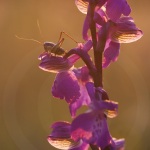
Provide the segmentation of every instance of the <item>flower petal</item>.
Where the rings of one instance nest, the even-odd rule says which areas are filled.
[[[113,140],[115,144],[116,150],[124,150],[125,146],[125,139],[119,139],[113,138]]]
[[[53,56],[47,53],[43,54],[42,53],[39,57],[39,58],[41,61],[40,65],[39,63],[39,68],[45,71],[49,72],[56,73],[68,70],[72,68],[73,66],[74,65],[67,60],[69,59],[64,59],[63,57],[59,56]]]
[[[84,13],[82,14],[87,14],[88,5],[89,3],[84,0],[75,0],[75,3],[80,12]]]
[[[87,67],[88,66],[84,66],[82,67],[81,67],[77,69],[75,68],[72,70],[75,74],[78,80],[79,81],[83,83],[90,82],[88,81],[92,81],[92,77],[89,75],[89,71]]]
[[[114,101],[108,100],[104,100],[106,101],[99,102],[99,105],[97,105],[101,107],[98,109],[106,109],[112,111],[114,111],[118,109],[118,103]]]
[[[67,102],[68,103],[74,102],[74,101],[80,97],[80,88],[78,84],[78,81],[75,75],[72,71],[67,71],[69,72],[64,72],[58,73],[55,80],[52,88],[52,92],[53,96],[61,99],[65,99]]]
[[[83,142],[81,146],[71,149],[72,150],[88,150],[89,146],[89,144],[88,144],[84,142]]]
[[[90,107],[91,109],[99,111],[104,112],[104,115],[105,113],[107,117],[112,118],[116,117],[118,114],[118,103],[114,101],[108,100],[104,100],[106,101],[93,101],[90,105]]]
[[[106,6],[106,12],[109,18],[114,22],[115,22],[120,18],[122,14],[126,16],[127,16],[129,15],[131,11],[130,7],[126,1],[127,0],[108,0]]]
[[[84,84],[79,83],[81,96],[78,98],[80,99],[78,99],[74,102],[69,105],[71,116],[74,117],[76,116],[76,112],[80,107],[84,105],[87,106],[91,103],[91,99],[90,99]]]
[[[70,123],[66,122],[58,122],[54,123],[51,127],[53,129],[51,134],[49,135],[47,139],[50,144],[54,147],[60,149],[65,150],[77,148],[83,143],[81,140],[75,141],[72,139],[71,140],[70,134],[70,130],[71,126]]]
[[[89,18],[88,14],[85,18],[82,31],[82,35],[84,40],[87,41],[89,38],[88,33],[89,27],[90,29],[89,22]]]
[[[143,36],[143,32],[139,29],[136,26],[133,19],[130,17],[124,17],[120,18],[114,27],[112,27],[110,35],[112,41],[119,43],[130,43],[136,41],[142,37]]]
[[[77,140],[81,138],[88,141],[92,138],[93,134],[92,136],[92,130],[95,119],[95,114],[92,112],[88,113],[85,113],[80,115],[74,119],[71,125],[71,134],[74,140]]]
[[[77,109],[79,109],[81,106],[86,105],[86,106],[90,104],[91,100],[88,94],[85,86],[86,82],[92,81],[90,74],[89,76],[89,71],[87,67],[86,66],[76,69],[73,70],[73,71],[75,74],[78,80],[78,83],[80,87],[80,95],[79,100],[78,98],[75,102],[71,103],[70,104],[69,106],[72,117],[75,117]]]
[[[74,49],[80,49],[86,52],[87,52],[92,48],[93,44],[91,40],[88,40],[85,44],[81,44],[78,46],[79,47]],[[75,54],[73,55],[71,55],[71,56],[67,58],[70,64],[74,64],[79,58],[80,60],[80,56]]]
[[[101,107],[103,107],[105,109],[104,112],[105,113],[107,117],[112,118],[116,117],[118,114],[118,103],[113,101],[108,100],[104,100],[106,101],[101,102]]]
[[[70,136],[70,130],[71,126],[70,128],[70,123],[64,121],[62,122],[56,122],[51,125],[51,127],[53,130],[51,134],[50,135],[50,136],[55,137],[69,138]]]
[[[49,144],[50,144],[54,147],[58,149],[65,150],[71,149],[75,149],[78,150],[78,147],[80,147],[82,143],[82,141],[78,140],[80,141],[75,141],[70,138],[56,138],[48,136],[47,141],[48,139]]]
[[[80,137],[84,141],[88,143],[93,144],[98,146],[102,149],[108,145],[112,139],[109,132],[106,120],[103,113],[98,113],[97,111],[94,111],[86,113],[80,115],[76,118],[73,121],[71,125],[71,135],[74,140],[80,139]]]
[[[101,8],[99,9],[96,11],[95,10],[94,17],[94,21],[101,26],[107,21],[106,17],[107,18],[105,13]]]
[[[92,102],[95,98],[95,96],[94,83],[93,82],[87,82],[86,84],[86,88],[89,95],[91,99]]]
[[[118,43],[116,43],[112,41],[110,41],[106,47],[104,52],[104,56],[103,67],[104,68],[108,67],[110,65],[111,61],[117,61],[118,56],[119,54],[120,48],[120,44]]]
[[[94,84],[93,82],[87,82],[86,84],[86,88],[91,99],[91,101],[97,101],[97,99],[95,97],[95,92],[98,92],[102,94],[102,100],[108,100],[109,99],[108,95],[106,91],[100,87],[96,87],[95,89]]]
[[[88,40],[83,46],[82,50],[87,52],[92,48],[93,44],[92,40]]]

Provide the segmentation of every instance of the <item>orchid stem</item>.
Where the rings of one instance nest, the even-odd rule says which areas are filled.
[[[99,50],[97,46],[97,41],[96,28],[96,24],[93,19],[94,17],[94,12],[96,5],[96,1],[95,3],[92,1],[90,1],[89,4],[89,8],[88,12],[90,17],[90,28],[93,44],[94,54],[94,58],[95,66],[97,70],[97,74],[95,78],[96,78],[94,83],[95,87],[103,87],[102,80],[102,54],[103,50]]]

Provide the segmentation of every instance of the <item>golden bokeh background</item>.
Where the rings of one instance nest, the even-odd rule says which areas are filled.
[[[47,136],[50,132],[50,124],[56,121],[61,120],[71,121],[67,104],[63,100],[58,100],[52,97],[50,91],[55,75],[50,73],[44,72],[38,68],[38,55],[43,51],[43,47],[35,42],[16,39],[15,35],[28,38],[32,38],[42,41],[50,41],[57,42],[60,32],[65,31],[78,41],[83,41],[81,34],[83,21],[85,16],[78,11],[73,0],[59,0],[55,1],[49,0],[0,0],[0,50],[1,54],[0,63],[1,67],[0,80],[0,150],[52,150],[56,149],[49,145],[46,139]],[[144,33],[142,39],[134,43],[121,45],[121,52],[118,61],[112,64],[109,68],[104,70],[104,87],[107,91],[111,99],[119,102],[119,114],[117,118],[108,120],[111,134],[116,138],[120,138],[124,137],[126,140],[126,150],[150,150],[150,145],[149,141],[150,137],[150,62],[149,38],[150,32],[149,26],[150,20],[149,13],[150,15],[149,1],[132,0],[128,0],[128,2],[132,8],[131,16],[133,17],[138,27],[142,29]],[[70,39],[66,38],[63,47],[68,50],[76,46]],[[42,34],[40,34],[37,24],[37,20],[39,20]],[[76,64],[77,67],[82,65],[82,60]]]

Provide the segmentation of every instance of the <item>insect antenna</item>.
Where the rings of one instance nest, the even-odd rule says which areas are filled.
[[[41,37],[44,42],[43,38],[44,40],[42,32],[39,21],[37,18],[37,26]]]
[[[19,37],[20,36],[15,35],[15,37],[21,40],[24,40],[33,41],[37,43],[42,44],[40,41],[36,40],[31,38],[31,39]]]

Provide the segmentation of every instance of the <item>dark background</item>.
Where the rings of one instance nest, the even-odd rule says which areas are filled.
[[[52,98],[50,91],[55,75],[50,73],[44,72],[38,68],[38,55],[43,51],[43,47],[35,42],[16,39],[15,34],[22,37],[38,39],[40,42],[49,41],[57,42],[60,32],[65,31],[78,41],[83,41],[81,35],[83,21],[85,16],[78,11],[73,0],[54,0],[25,0],[0,0],[0,51],[1,55],[0,62],[0,129],[0,150],[55,150],[48,143],[46,139],[47,136],[50,132],[50,124],[56,121],[61,120],[71,121],[69,113],[68,107],[64,101],[59,100]],[[117,62],[112,64],[109,68],[104,70],[104,87],[109,94],[111,100],[119,101],[119,114],[117,118],[108,120],[111,133],[114,137],[119,138],[124,137],[126,140],[126,150],[150,150],[150,144],[149,140],[150,136],[150,107],[150,97],[149,93],[150,89],[150,57],[149,42],[150,29],[149,31],[150,14],[149,7],[150,3],[148,1],[134,0],[128,0],[128,2],[132,8],[131,16],[133,17],[137,26],[143,30],[144,35],[140,41],[128,44],[122,44],[120,56]],[[68,50],[76,46],[70,39],[66,38],[63,47]],[[39,20],[42,33],[41,35],[37,26],[37,19]],[[76,64],[77,67],[82,65],[82,60]]]

